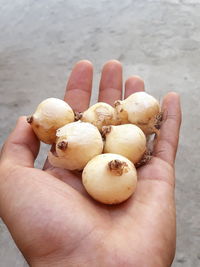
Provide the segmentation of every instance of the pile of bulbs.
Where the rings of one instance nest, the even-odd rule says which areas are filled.
[[[113,107],[108,104],[101,102],[97,103],[81,114],[82,113],[75,113],[69,105],[62,100],[54,98],[49,98],[40,103],[33,115],[28,117],[27,120],[31,125],[38,139],[47,144],[55,144],[55,151],[48,154],[48,160],[52,166],[72,170],[82,170],[82,182],[87,192],[96,200],[102,203],[109,204],[121,203],[127,199],[135,192],[137,181],[137,172],[135,167],[142,159],[147,150],[147,136],[158,131],[161,117],[160,106],[157,100],[150,95],[144,92],[136,92],[123,101],[117,100]]]

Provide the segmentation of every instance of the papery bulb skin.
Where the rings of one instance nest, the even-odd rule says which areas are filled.
[[[116,110],[110,105],[106,103],[100,102],[98,102],[92,106],[84,112],[82,114],[81,120],[85,122],[89,122],[96,126],[99,130],[100,131],[101,131],[103,126],[112,125],[117,125],[118,123],[116,115]]]
[[[127,124],[129,123],[134,124],[141,128],[143,132],[147,135],[154,133],[157,133],[158,129],[158,127],[156,127],[158,119],[156,118],[159,116],[160,112],[160,107],[159,103],[154,97],[150,95],[145,92],[136,92],[129,96],[129,97],[122,101],[119,100],[115,102],[115,107],[117,114],[117,118],[120,122],[122,124]]]

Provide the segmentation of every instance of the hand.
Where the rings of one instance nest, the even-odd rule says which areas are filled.
[[[88,196],[81,183],[81,174],[52,167],[47,161],[43,170],[34,168],[34,162],[39,150],[39,142],[33,132],[31,127],[26,121],[25,116],[19,119],[16,127],[7,140],[2,148],[0,162],[0,214],[12,235],[17,245],[31,266],[60,266],[129,266],[144,267],[170,266],[173,260],[175,251],[176,228],[174,194],[174,163],[178,141],[180,123],[181,119],[179,96],[174,93],[170,93],[165,96],[162,106],[165,117],[155,148],[154,155],[148,164],[138,169],[138,184],[136,192],[129,200],[119,205],[109,206],[99,204]],[[83,111],[88,108],[91,92],[93,68],[91,63],[87,61],[80,61],[75,65],[68,82],[64,99],[77,111]],[[122,96],[122,68],[120,63],[116,61],[109,61],[104,66],[101,77],[99,93],[99,100],[111,104]],[[125,82],[125,97],[135,92],[144,90],[144,83],[140,78],[132,76]]]

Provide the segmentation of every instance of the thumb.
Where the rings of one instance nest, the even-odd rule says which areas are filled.
[[[27,167],[32,167],[34,166],[34,162],[36,158],[39,151],[39,141],[35,135],[33,131],[31,126],[27,123],[26,118],[27,117],[23,116],[18,119],[18,120],[15,128],[7,139],[2,148],[0,156],[0,162],[11,162],[13,166],[13,164],[22,166]]]

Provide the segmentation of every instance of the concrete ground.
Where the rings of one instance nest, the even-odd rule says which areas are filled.
[[[89,59],[95,64],[93,103],[97,98],[97,91],[101,68],[105,61],[115,58],[121,61],[124,67],[124,77],[134,74],[140,75],[145,80],[147,90],[159,99],[167,92],[173,90],[180,93],[182,99],[183,119],[179,150],[176,165],[177,182],[176,187],[177,211],[177,253],[172,267],[195,267],[200,266],[200,202],[199,157],[200,108],[199,104],[200,92],[200,0],[194,0],[93,0],[89,1],[73,0],[50,0],[46,1],[22,0],[17,1],[7,0],[0,0],[0,143],[4,140],[13,127],[18,116],[31,113],[40,101],[51,96],[62,98],[67,77],[73,64],[80,59]],[[23,258],[16,247],[4,224],[0,221],[0,267],[16,267],[27,266]],[[41,166],[47,148],[43,146],[36,165]]]

